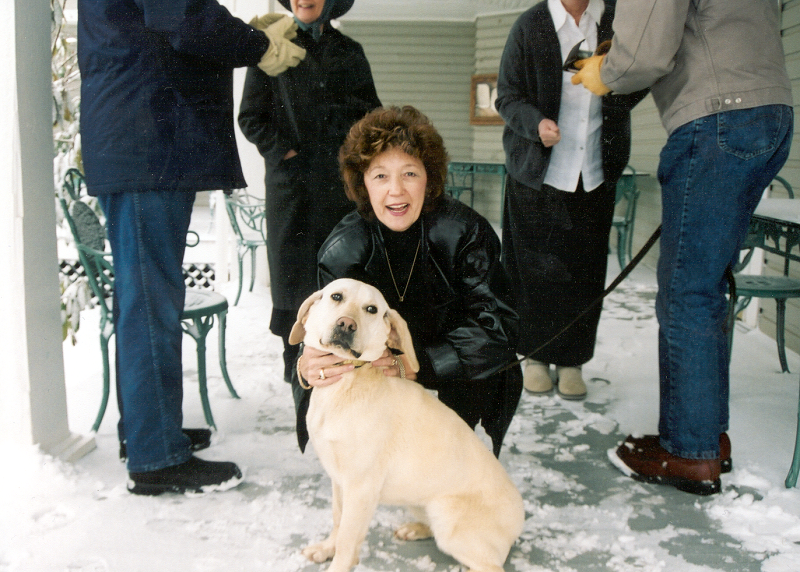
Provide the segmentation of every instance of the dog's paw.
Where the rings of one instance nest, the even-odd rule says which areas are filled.
[[[322,563],[333,558],[335,551],[334,543],[326,542],[322,542],[317,544],[311,545],[302,550],[303,555],[310,560],[316,563]]]
[[[403,525],[395,531],[394,536],[401,540],[412,541],[430,538],[433,536],[431,529],[426,524],[419,522],[415,522],[409,523]]]

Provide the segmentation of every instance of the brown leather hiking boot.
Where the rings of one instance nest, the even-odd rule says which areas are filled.
[[[700,495],[708,495],[718,493],[721,489],[720,475],[721,471],[720,459],[686,459],[672,454],[661,447],[656,436],[636,438],[630,436],[615,450],[609,450],[608,456],[612,463],[625,474],[637,480],[645,482],[672,486],[682,491]]]
[[[721,473],[728,473],[732,470],[731,447],[731,442],[727,433],[722,433],[719,440]],[[630,436],[625,440],[633,443],[637,447],[645,448],[660,447],[659,439],[659,435],[646,435],[639,437]]]

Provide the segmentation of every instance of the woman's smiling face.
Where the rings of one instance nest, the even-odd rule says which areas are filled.
[[[420,217],[425,198],[427,183],[427,173],[422,161],[394,147],[373,158],[363,175],[372,208],[379,221],[395,232],[405,231]]]
[[[325,0],[290,0],[291,9],[293,13],[299,20],[305,24],[310,24],[319,19],[322,13],[325,2]]]

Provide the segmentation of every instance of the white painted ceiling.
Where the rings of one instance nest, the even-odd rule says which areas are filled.
[[[352,9],[341,19],[366,20],[405,20],[474,21],[478,16],[496,14],[520,10],[534,5],[541,0],[355,0]],[[283,11],[277,0],[217,0],[226,6],[234,13],[243,17],[274,11]],[[69,19],[76,20],[77,0],[67,0],[66,7]]]
[[[520,10],[535,5],[540,0],[355,0],[353,7],[342,19],[369,20],[462,20],[474,21],[477,16],[494,14]]]

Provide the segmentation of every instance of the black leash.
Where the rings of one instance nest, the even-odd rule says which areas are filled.
[[[554,336],[531,352],[513,362],[508,364],[498,371],[498,373],[505,371],[521,363],[525,360],[538,353],[557,339],[565,332],[582,318],[592,309],[596,306],[623,281],[645,256],[661,235],[661,224],[658,227],[641,249],[613,281],[609,285],[600,296],[594,300],[575,318],[558,332]]]

